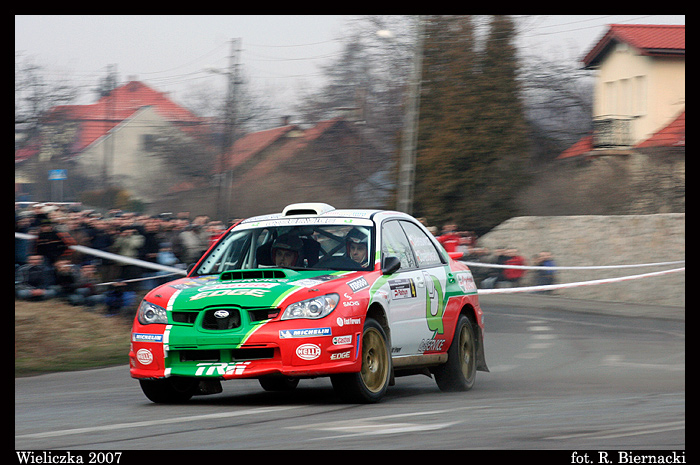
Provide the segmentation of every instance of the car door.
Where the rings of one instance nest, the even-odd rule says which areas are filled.
[[[445,305],[444,294],[446,275],[445,266],[433,243],[417,225],[405,220],[389,220],[382,224],[382,256],[397,256],[401,262],[401,266],[397,272],[387,277],[387,292],[389,296],[389,319],[391,327],[392,355],[397,356],[421,354],[440,345],[439,339],[435,342],[435,336],[443,333],[442,320]]]

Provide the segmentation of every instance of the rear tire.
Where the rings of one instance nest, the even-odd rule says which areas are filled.
[[[176,377],[151,380],[139,380],[140,385],[143,392],[149,400],[155,403],[182,403],[188,401],[195,393],[198,387],[199,382],[196,378]]]
[[[448,352],[448,361],[444,364],[433,369],[433,374],[440,390],[446,392],[451,392],[468,391],[474,386],[476,375],[476,350],[477,344],[474,329],[469,319],[465,315],[460,315],[455,332],[454,337]]]
[[[389,384],[391,373],[391,359],[386,334],[380,324],[372,318],[367,318],[363,330],[361,346],[361,370],[357,373],[340,374],[331,376],[331,381],[335,390],[344,400],[362,403],[374,403],[382,399],[385,394]]]

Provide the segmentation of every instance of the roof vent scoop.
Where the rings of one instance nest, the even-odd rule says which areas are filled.
[[[325,213],[336,209],[332,206],[325,203],[297,203],[295,204],[291,204],[285,207],[282,212],[282,216],[305,215],[320,215]]]

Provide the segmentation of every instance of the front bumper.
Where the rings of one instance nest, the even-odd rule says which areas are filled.
[[[292,377],[312,377],[360,371],[359,353],[362,323],[351,327],[329,326],[322,328],[309,328],[309,321],[303,322],[269,322],[261,325],[251,334],[244,335],[228,334],[197,334],[172,325],[151,325],[133,328],[130,354],[130,376],[141,379],[154,379],[175,376],[228,379],[251,378],[277,374]]]

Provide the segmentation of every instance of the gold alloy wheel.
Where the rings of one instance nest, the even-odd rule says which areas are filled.
[[[474,360],[472,360],[472,356],[475,352],[474,347],[475,342],[472,331],[471,332],[468,325],[463,325],[459,335],[459,360],[462,360],[461,368],[465,379],[469,380],[473,375],[475,368]]]
[[[388,378],[388,371],[389,367],[387,350],[385,341],[378,330],[374,328],[369,328],[363,333],[362,346],[362,361],[361,374],[364,385],[370,391],[374,393],[381,391]]]

